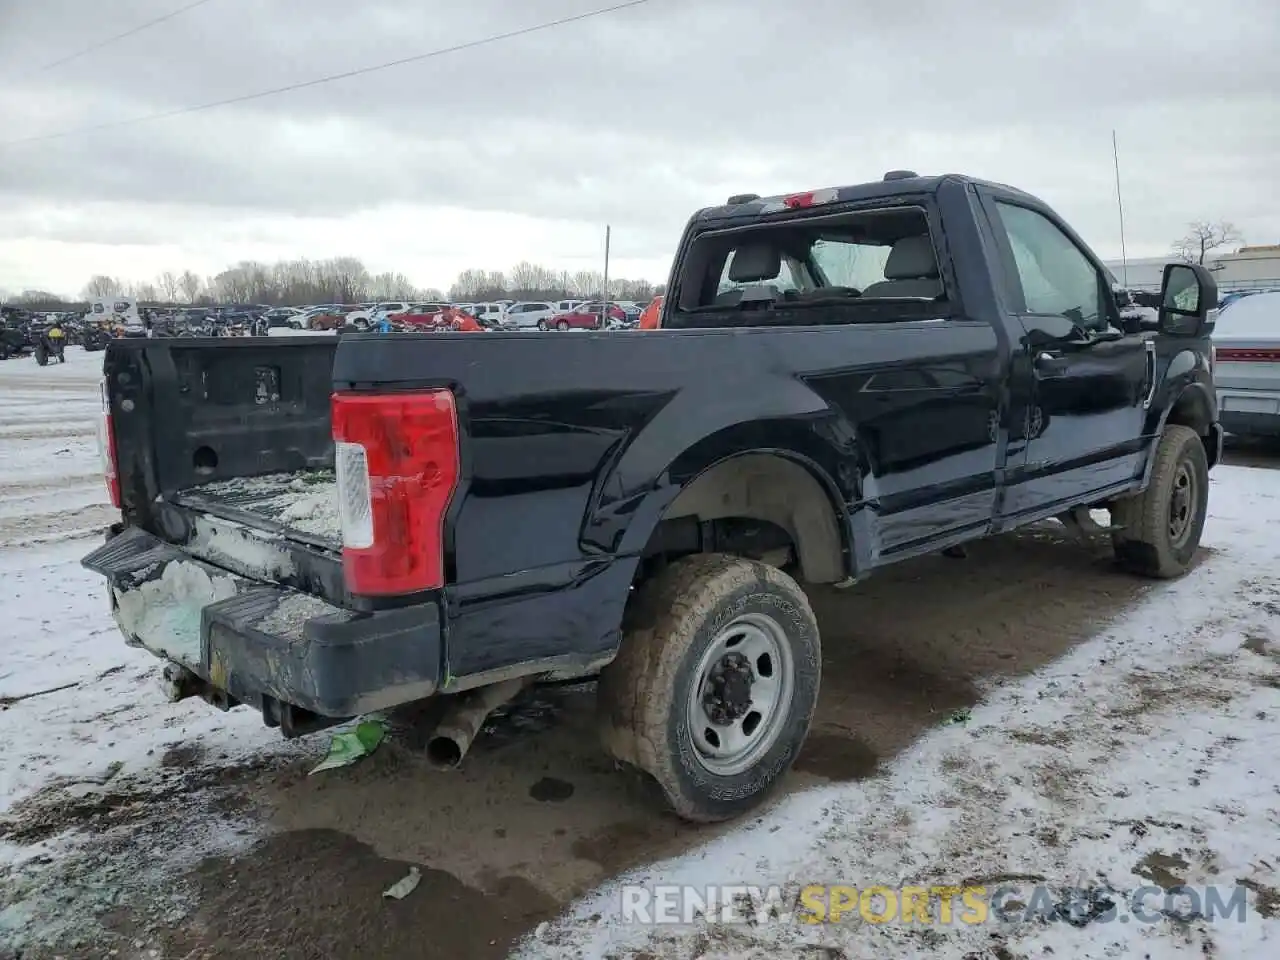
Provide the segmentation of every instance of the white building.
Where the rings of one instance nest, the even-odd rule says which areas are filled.
[[[1219,255],[1211,253],[1206,257],[1205,264],[1213,273],[1222,294],[1239,290],[1280,290],[1280,243],[1275,245],[1243,247],[1234,252]],[[1176,259],[1171,255],[1164,257],[1130,259],[1126,264],[1119,260],[1104,261],[1118,283],[1135,290],[1159,290],[1164,265]]]

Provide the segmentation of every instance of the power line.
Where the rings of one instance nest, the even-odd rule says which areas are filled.
[[[195,0],[186,5],[143,23],[121,33],[96,42],[54,61],[37,68],[33,72],[43,72],[63,65],[118,41],[137,34],[210,2],[210,0]]]
[[[643,5],[651,0],[627,0],[607,7],[572,15],[522,28],[398,59],[282,86],[205,103],[48,134],[0,142],[0,148],[54,140],[186,115],[220,107],[252,101],[294,91],[348,79],[516,38]]]

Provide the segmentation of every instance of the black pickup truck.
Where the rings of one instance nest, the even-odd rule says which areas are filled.
[[[877,182],[770,198],[739,196],[691,217],[674,262],[660,330],[640,332],[357,335],[332,338],[113,341],[105,356],[103,438],[109,485],[123,518],[84,563],[109,579],[112,610],[126,638],[164,658],[172,696],[199,695],[220,706],[250,705],[290,737],[345,718],[440,694],[455,719],[437,757],[458,761],[483,714],[527,683],[598,675],[601,737],[613,756],[652,775],[677,813],[692,820],[727,819],[756,805],[788,769],[810,726],[822,669],[818,627],[798,580],[849,586],[886,564],[1053,517],[1098,532],[1088,510],[1107,508],[1119,567],[1148,577],[1173,578],[1189,569],[1205,520],[1209,471],[1221,454],[1209,338],[1218,296],[1211,275],[1196,265],[1167,266],[1159,323],[1121,319],[1104,265],[1050,208],[1022,191],[970,178],[894,172]]]

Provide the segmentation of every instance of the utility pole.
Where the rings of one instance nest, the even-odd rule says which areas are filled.
[[[604,320],[607,319],[609,266],[611,239],[611,226],[606,224],[604,262],[603,279],[602,312],[602,327],[604,324]]]

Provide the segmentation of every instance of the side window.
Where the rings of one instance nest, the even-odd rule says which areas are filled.
[[[1028,313],[1065,316],[1087,329],[1104,329],[1108,326],[1107,296],[1108,286],[1094,265],[1060,228],[1040,213],[1008,203],[997,202],[1001,221],[1012,250]]]

